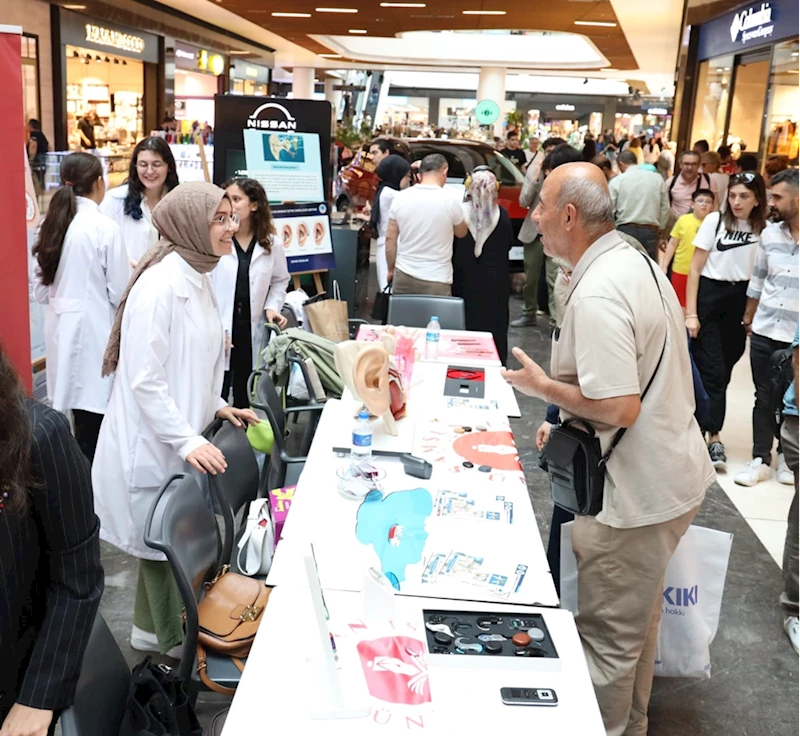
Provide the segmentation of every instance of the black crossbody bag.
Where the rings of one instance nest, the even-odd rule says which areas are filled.
[[[549,440],[542,453],[550,480],[552,501],[561,508],[578,516],[595,516],[602,510],[607,462],[626,432],[626,428],[620,428],[614,436],[607,451],[603,455],[599,439],[589,421],[578,418],[571,418],[552,428]],[[640,397],[643,402],[657,374],[664,356],[667,338],[667,334],[656,368]],[[642,254],[647,262],[663,303],[663,296],[649,256]]]

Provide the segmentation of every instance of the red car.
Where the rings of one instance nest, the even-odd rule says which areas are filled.
[[[524,179],[523,173],[508,159],[485,143],[458,139],[409,139],[387,138],[394,151],[412,162],[419,160],[432,153],[442,154],[449,163],[448,185],[461,186],[469,172],[479,165],[489,165],[500,183],[498,203],[509,211],[515,235],[518,234],[527,210],[519,206],[519,197]],[[336,202],[338,209],[343,210],[351,205],[358,209],[362,207],[373,198],[378,185],[378,179],[373,166],[364,152],[359,152],[351,163],[342,169],[338,175]],[[522,258],[521,252],[512,250],[511,260],[516,261]]]

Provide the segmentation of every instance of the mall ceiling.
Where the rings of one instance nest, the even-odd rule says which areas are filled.
[[[423,7],[396,7],[400,2],[382,2],[378,0],[295,0],[290,4],[276,0],[216,0],[220,6],[315,53],[324,54],[332,51],[310,36],[346,36],[354,31],[373,37],[393,37],[404,32],[416,31],[513,29],[578,33],[587,36],[608,60],[610,67],[619,70],[636,69],[636,60],[608,0],[530,0],[526,2],[514,0],[409,0],[405,5],[423,5]],[[603,26],[581,25],[593,22],[616,24]],[[349,9],[357,12],[329,12],[334,9]],[[476,10],[498,14],[474,14]]]

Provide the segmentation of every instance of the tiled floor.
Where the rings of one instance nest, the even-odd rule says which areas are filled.
[[[711,647],[712,667],[710,680],[656,679],[650,705],[650,736],[798,736],[798,661],[782,629],[781,611],[777,602],[783,583],[779,566],[786,526],[786,512],[793,490],[772,482],[750,490],[733,487],[732,474],[749,459],[751,394],[748,362],[744,358],[735,372],[729,400],[730,414],[724,436],[732,466],[728,476],[719,478],[723,489],[711,489],[695,523],[733,533],[734,537],[718,633]],[[142,658],[128,646],[137,573],[135,561],[107,545],[102,546],[107,578],[101,609],[130,665]],[[520,396],[522,418],[513,423],[542,537],[547,539],[552,508],[545,476],[538,468],[533,443],[536,430],[544,418],[545,406],[539,401]],[[544,366],[549,366],[549,340],[546,328],[510,329],[509,346],[519,345]],[[204,726],[228,702],[224,696],[202,695],[198,701],[197,712]],[[519,298],[511,297],[512,319],[522,310]],[[253,724],[257,731],[267,731],[269,722],[267,713],[263,724]],[[374,295],[372,283],[363,291]]]

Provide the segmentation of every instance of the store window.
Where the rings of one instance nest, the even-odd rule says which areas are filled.
[[[21,38],[22,73],[23,93],[23,107],[26,120],[33,119],[41,119],[40,110],[39,76],[38,63],[38,37],[24,33]]]
[[[144,63],[136,60],[123,58],[84,48],[66,45],[67,87],[66,105],[67,109],[69,146],[74,150],[85,148],[106,149],[120,145],[128,147],[143,136]]]
[[[769,97],[766,120],[765,140],[762,149],[769,156],[786,156],[796,166],[798,159],[798,113],[800,109],[800,90],[798,86],[798,43],[796,39],[775,45],[769,84]]]
[[[691,143],[703,139],[708,141],[712,149],[716,150],[722,144],[728,107],[734,57],[730,55],[725,55],[702,62],[699,69],[695,110],[691,136]]]
[[[759,150],[763,119],[757,112],[764,110],[770,71],[770,48],[759,52],[739,56],[734,69],[732,101],[728,129],[727,145],[754,153]]]

